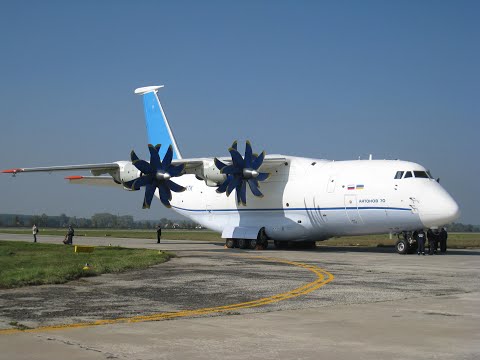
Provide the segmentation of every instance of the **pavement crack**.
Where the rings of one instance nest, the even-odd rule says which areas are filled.
[[[79,349],[93,352],[102,354],[104,355],[106,359],[117,359],[123,356],[109,352],[104,352],[104,351],[94,347],[87,345],[82,344],[82,343],[64,339],[52,336],[45,336],[37,334],[36,337],[47,341],[52,341],[57,343],[75,347]]]

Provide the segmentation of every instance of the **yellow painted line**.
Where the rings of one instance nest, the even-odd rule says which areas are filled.
[[[260,256],[247,256],[250,258],[258,259],[267,261],[287,264],[303,268],[315,274],[318,277],[313,281],[287,292],[278,294],[268,297],[246,302],[216,307],[160,313],[148,315],[123,318],[99,320],[91,322],[45,326],[36,328],[23,330],[17,329],[0,329],[0,334],[29,333],[56,330],[81,328],[120,323],[131,323],[151,321],[156,321],[184,317],[189,317],[217,313],[262,306],[274,303],[307,294],[312,292],[332,281],[334,278],[333,274],[317,266],[275,258]]]

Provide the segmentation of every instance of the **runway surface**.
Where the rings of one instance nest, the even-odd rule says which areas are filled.
[[[247,251],[224,249],[222,244],[191,241],[163,241],[159,246],[151,240],[77,237],[78,244],[117,245],[175,251],[178,257],[166,263],[145,270],[83,279],[66,284],[32,287],[0,291],[0,358],[17,359],[29,358],[48,359],[71,357],[77,359],[125,358],[130,359],[292,358],[367,359],[475,359],[480,357],[480,250],[453,250],[442,256],[401,256],[394,253],[392,248],[348,248],[320,247],[316,250],[278,251]],[[10,332],[12,320],[31,328],[32,332]],[[31,240],[29,236],[0,234],[0,240]],[[39,241],[60,243],[62,238],[41,236]],[[224,307],[222,311],[197,311]],[[254,307],[238,305],[256,303]],[[172,317],[164,314],[178,314]]]

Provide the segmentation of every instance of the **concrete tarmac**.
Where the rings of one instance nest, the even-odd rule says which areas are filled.
[[[307,294],[252,308],[241,308],[226,312],[215,312],[197,317],[180,317],[170,320],[131,323],[125,322],[81,328],[62,328],[0,335],[0,359],[104,359],[108,358],[143,359],[261,359],[480,359],[480,250],[451,250],[445,255],[437,256],[397,255],[392,248],[360,248],[320,247],[315,250],[277,251],[245,251],[224,249],[222,244],[204,242],[163,240],[160,246],[151,240],[77,237],[76,243],[151,248],[174,251],[179,257],[146,270],[84,279],[66,284],[0,290],[0,330],[11,328],[12,321],[34,328],[62,324],[78,324],[106,319],[128,318],[243,303],[276,296],[314,281],[317,276],[307,269],[287,263],[250,258],[258,255],[315,266],[335,275],[332,281]],[[0,234],[0,240],[31,240],[29,236]],[[62,242],[60,237],[40,236],[40,242]]]

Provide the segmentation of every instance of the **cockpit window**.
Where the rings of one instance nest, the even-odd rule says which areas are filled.
[[[412,172],[411,171],[407,171],[405,174],[404,178],[411,178],[412,176]]]
[[[427,174],[431,180],[432,178],[433,180],[433,175],[432,177],[430,170],[427,170]]]
[[[413,172],[415,177],[416,178],[429,178],[426,172],[424,171],[415,171]]]
[[[404,173],[404,171],[397,171],[395,177],[395,179],[401,179]]]

